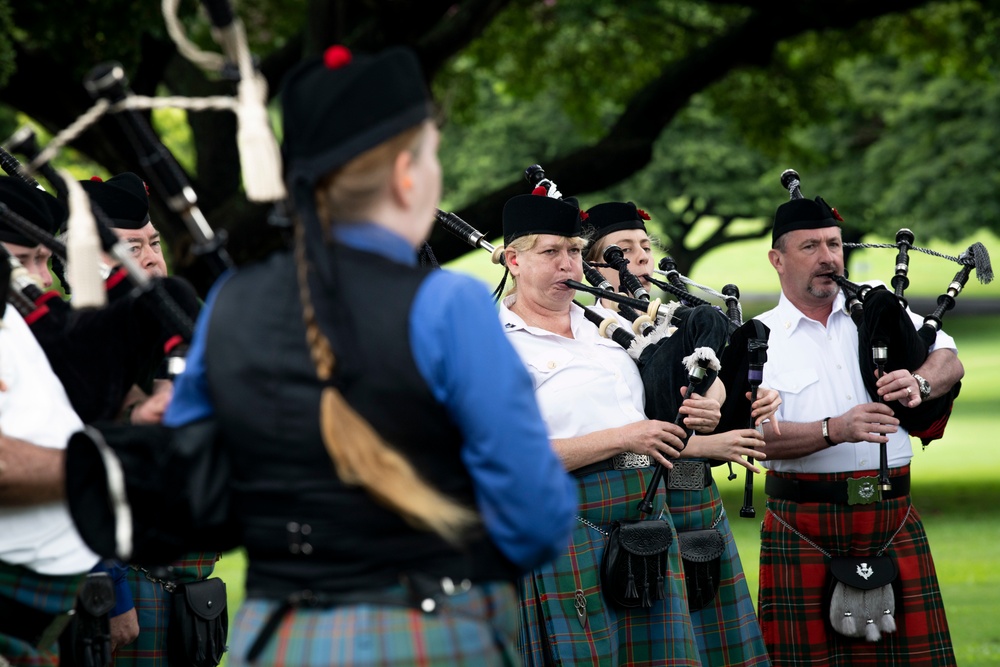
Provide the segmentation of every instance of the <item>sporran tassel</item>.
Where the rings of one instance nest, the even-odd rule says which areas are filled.
[[[638,593],[633,572],[632,571],[632,559],[631,554],[628,557],[628,580],[625,595],[627,599],[638,598]]]

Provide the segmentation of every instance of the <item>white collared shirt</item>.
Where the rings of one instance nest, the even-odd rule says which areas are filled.
[[[526,325],[522,318],[509,309],[517,295],[510,295],[501,303],[499,316],[505,332],[529,371],[535,388],[536,397],[551,439],[576,437],[645,420],[643,383],[635,363],[618,343],[600,336],[597,327],[587,320],[578,306],[572,304],[570,311],[572,338],[567,338],[540,328]]]
[[[63,386],[52,370],[47,358],[25,322],[13,306],[7,305],[0,329],[0,377],[6,385],[6,390],[0,393],[0,428],[5,436],[20,439],[42,447],[64,450],[71,434],[82,429],[83,424],[72,408]],[[48,575],[64,575],[88,572],[100,559],[84,544],[73,523],[66,502],[58,501],[30,506],[0,507],[0,560],[10,564],[23,565],[36,572]]]
[[[805,316],[782,293],[777,306],[756,318],[770,328],[767,358],[763,371],[763,385],[780,391],[782,403],[777,412],[780,421],[811,422],[842,415],[856,405],[872,402],[865,388],[859,364],[857,327],[846,310],[844,295],[838,294],[826,326]],[[864,442],[845,442],[796,459],[770,460],[762,462],[765,467],[778,472],[826,473],[876,469],[879,465],[879,444]],[[903,428],[890,435],[887,447],[889,468],[906,465],[912,457],[911,439]],[[955,349],[954,339],[939,331],[933,349]],[[916,327],[922,325],[923,319],[907,310]]]

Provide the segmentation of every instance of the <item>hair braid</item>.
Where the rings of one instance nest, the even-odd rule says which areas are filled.
[[[433,531],[452,544],[460,544],[464,530],[478,522],[477,513],[446,496],[422,479],[407,459],[385,442],[369,423],[348,404],[339,390],[330,383],[336,358],[329,340],[321,331],[312,302],[308,281],[308,266],[302,222],[296,222],[296,260],[298,281],[307,341],[318,378],[325,383],[321,397],[320,414],[322,438],[339,477],[345,484],[361,486],[378,501],[400,515],[413,526]]]

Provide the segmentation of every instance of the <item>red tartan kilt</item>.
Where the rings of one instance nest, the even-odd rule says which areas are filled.
[[[918,511],[910,506],[909,496],[867,505],[843,505],[782,501],[769,498],[762,528],[759,615],[765,641],[774,666],[812,664],[847,667],[896,664],[903,655],[908,666],[938,666],[955,664],[947,621],[928,541]],[[875,555],[891,538],[891,546],[884,552],[895,560],[899,573],[895,583],[897,631],[874,643],[842,636],[833,630],[828,617],[832,583],[826,556],[776,520],[775,514],[833,557]],[[846,480],[847,474],[795,474],[796,480]],[[873,472],[850,474],[855,477],[874,476]],[[892,471],[894,475],[909,472],[907,467]]]

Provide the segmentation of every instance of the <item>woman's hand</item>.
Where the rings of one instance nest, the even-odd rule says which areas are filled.
[[[760,387],[758,390],[758,396],[756,401],[751,405],[751,416],[756,427],[759,426],[766,420],[770,420],[772,429],[776,435],[780,436],[780,430],[776,413],[777,408],[781,405],[782,400],[778,391],[773,389]],[[746,395],[748,400],[752,397],[749,391]]]
[[[696,436],[691,438],[686,456],[701,458],[708,458],[737,463],[756,473],[761,473],[760,469],[750,463],[746,457],[752,457],[758,459],[763,459],[767,456],[759,450],[765,446],[764,436],[754,429],[737,429],[722,433]]]
[[[713,398],[709,398],[693,392],[689,398],[685,399],[678,410],[679,413],[685,415],[683,422],[686,427],[698,433],[711,433],[718,425],[721,420],[721,403]],[[682,388],[681,391],[682,397],[686,388]]]
[[[683,428],[670,422],[655,420],[643,420],[619,428],[619,434],[622,439],[623,451],[631,451],[635,453],[648,455],[656,461],[669,469],[672,465],[667,457],[678,458],[681,450],[685,448],[684,438],[686,434]]]

